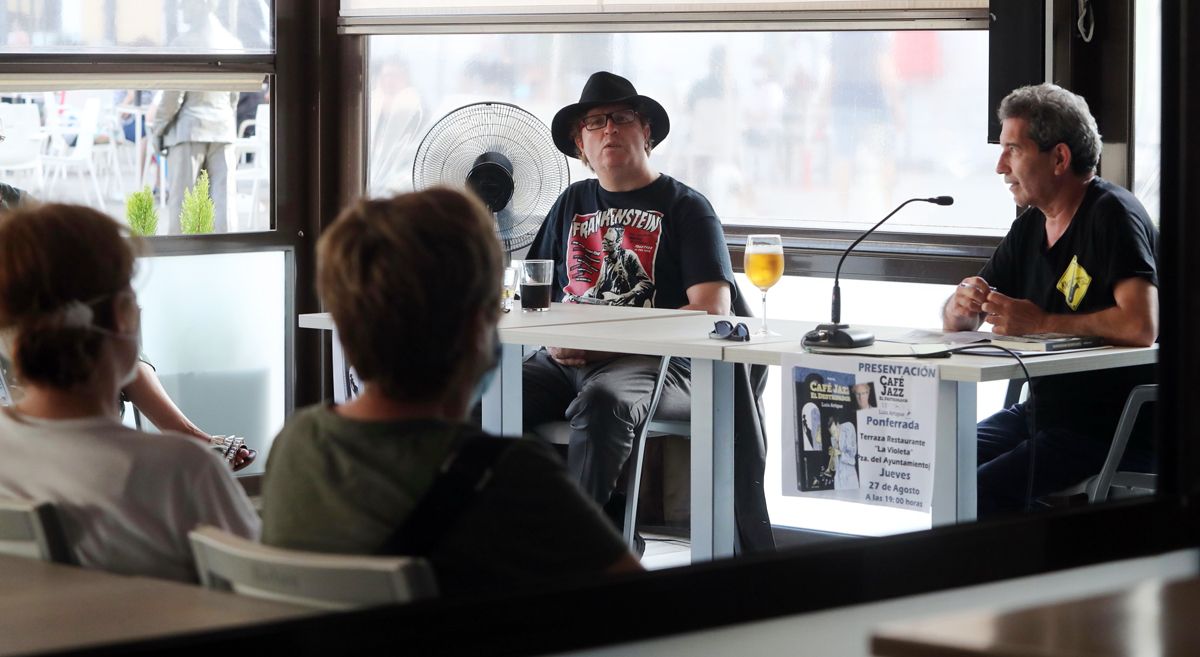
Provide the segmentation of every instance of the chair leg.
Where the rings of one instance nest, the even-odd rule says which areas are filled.
[[[633,550],[636,540],[636,522],[646,438],[651,420],[653,418],[660,400],[670,360],[670,356],[663,356],[661,361],[649,407],[643,420],[635,433],[627,485],[625,517],[623,529],[623,537],[627,545]]]

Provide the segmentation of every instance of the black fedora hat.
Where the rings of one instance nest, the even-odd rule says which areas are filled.
[[[670,124],[666,110],[656,101],[644,95],[639,95],[629,80],[609,72],[601,71],[591,75],[584,87],[578,102],[567,106],[558,111],[552,120],[551,131],[554,142],[558,149],[569,157],[578,158],[576,146],[571,136],[572,124],[588,109],[603,105],[629,103],[650,123],[652,140],[655,145],[660,144],[669,132]]]

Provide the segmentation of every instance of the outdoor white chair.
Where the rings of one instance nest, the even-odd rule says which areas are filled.
[[[235,155],[238,164],[234,174],[236,183],[247,182],[251,183],[249,222],[244,228],[251,231],[264,230],[270,228],[265,221],[260,225],[259,219],[260,203],[260,192],[269,191],[270,177],[270,127],[270,104],[259,104],[256,110],[255,119],[242,122],[238,130],[239,136],[235,145]],[[247,137],[242,136],[250,125],[255,128],[255,135]]]
[[[0,498],[0,554],[30,558],[61,563],[71,563],[70,553],[54,507],[51,503]]]
[[[44,187],[44,167],[42,155],[46,134],[42,129],[39,108],[33,104],[5,104],[0,104],[0,133],[5,137],[0,143],[0,172],[9,173],[27,171],[33,175],[34,182],[32,189],[37,194],[41,194]]]
[[[297,551],[265,546],[205,525],[191,532],[189,536],[200,582],[207,588],[234,592],[243,595],[326,609],[342,609],[413,601],[437,595],[437,589],[432,569],[426,561],[420,558],[341,555]]]
[[[91,98],[86,101],[74,126],[70,127],[60,126],[62,133],[74,133],[77,138],[73,147],[67,147],[64,139],[57,148],[66,150],[58,154],[48,155],[44,158],[51,186],[64,177],[68,170],[77,170],[87,173],[91,179],[92,187],[98,207],[103,207],[104,203],[96,167],[93,156],[95,137],[97,132],[100,107],[98,99]],[[52,110],[47,108],[48,115],[54,115]]]

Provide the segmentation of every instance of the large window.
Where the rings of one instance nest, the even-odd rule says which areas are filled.
[[[0,52],[15,54],[31,53],[73,53],[270,54],[274,52],[273,0],[222,0],[212,3],[190,0],[26,0],[0,3]]]
[[[726,225],[859,229],[869,226],[903,198],[949,194],[957,198],[953,208],[911,207],[891,221],[889,230],[1000,236],[1012,221],[1012,201],[994,171],[996,151],[986,145],[987,95],[987,33],[968,31],[848,31],[441,35],[383,36],[370,38],[369,123],[369,193],[378,194],[410,189],[412,158],[423,135],[444,113],[473,101],[515,102],[548,123],[558,109],[576,99],[588,75],[603,68],[621,74],[665,106],[671,118],[671,133],[651,158],[653,166],[698,188],[709,197]],[[576,160],[570,160],[573,181],[591,175]]]
[[[85,204],[130,222],[136,233],[148,236],[257,231],[270,230],[271,132],[269,93],[264,89],[239,92],[220,87],[219,78],[214,88],[183,91],[171,89],[78,89],[37,92],[15,91],[0,96],[0,179],[39,200]],[[212,204],[210,214],[196,203],[205,184]],[[135,192],[147,199],[140,204]]]
[[[23,190],[34,200],[83,204],[102,210],[147,238],[135,283],[143,310],[143,351],[174,400],[199,427],[209,432],[244,435],[264,455],[292,404],[296,368],[292,359],[297,271],[295,249],[301,230],[272,230],[275,216],[275,108],[289,100],[270,98],[276,73],[273,0],[12,0],[0,3],[0,179]],[[296,227],[302,220],[291,213],[285,221]],[[293,139],[283,152],[300,147]],[[297,103],[293,85],[290,102]]]

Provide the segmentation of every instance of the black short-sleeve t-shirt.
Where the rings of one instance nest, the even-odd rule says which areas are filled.
[[[677,308],[688,304],[686,290],[696,284],[725,280],[736,297],[731,263],[719,220],[707,199],[698,192],[668,176],[660,175],[654,182],[638,190],[617,193],[604,190],[595,178],[573,183],[558,197],[530,248],[527,258],[555,260],[554,299],[567,302],[580,298],[612,304]]]
[[[1158,286],[1157,265],[1158,233],[1140,202],[1128,191],[1098,177],[1092,180],[1067,230],[1051,248],[1046,247],[1045,214],[1033,207],[1020,215],[979,275],[1006,296],[1030,300],[1048,313],[1079,314],[1096,312],[1115,306],[1114,289],[1119,282],[1136,276]],[[1040,428],[1065,427],[1105,441],[1110,439],[1126,397],[1134,385],[1154,382],[1154,367],[1144,366],[1038,378],[1033,383],[1036,424]]]

